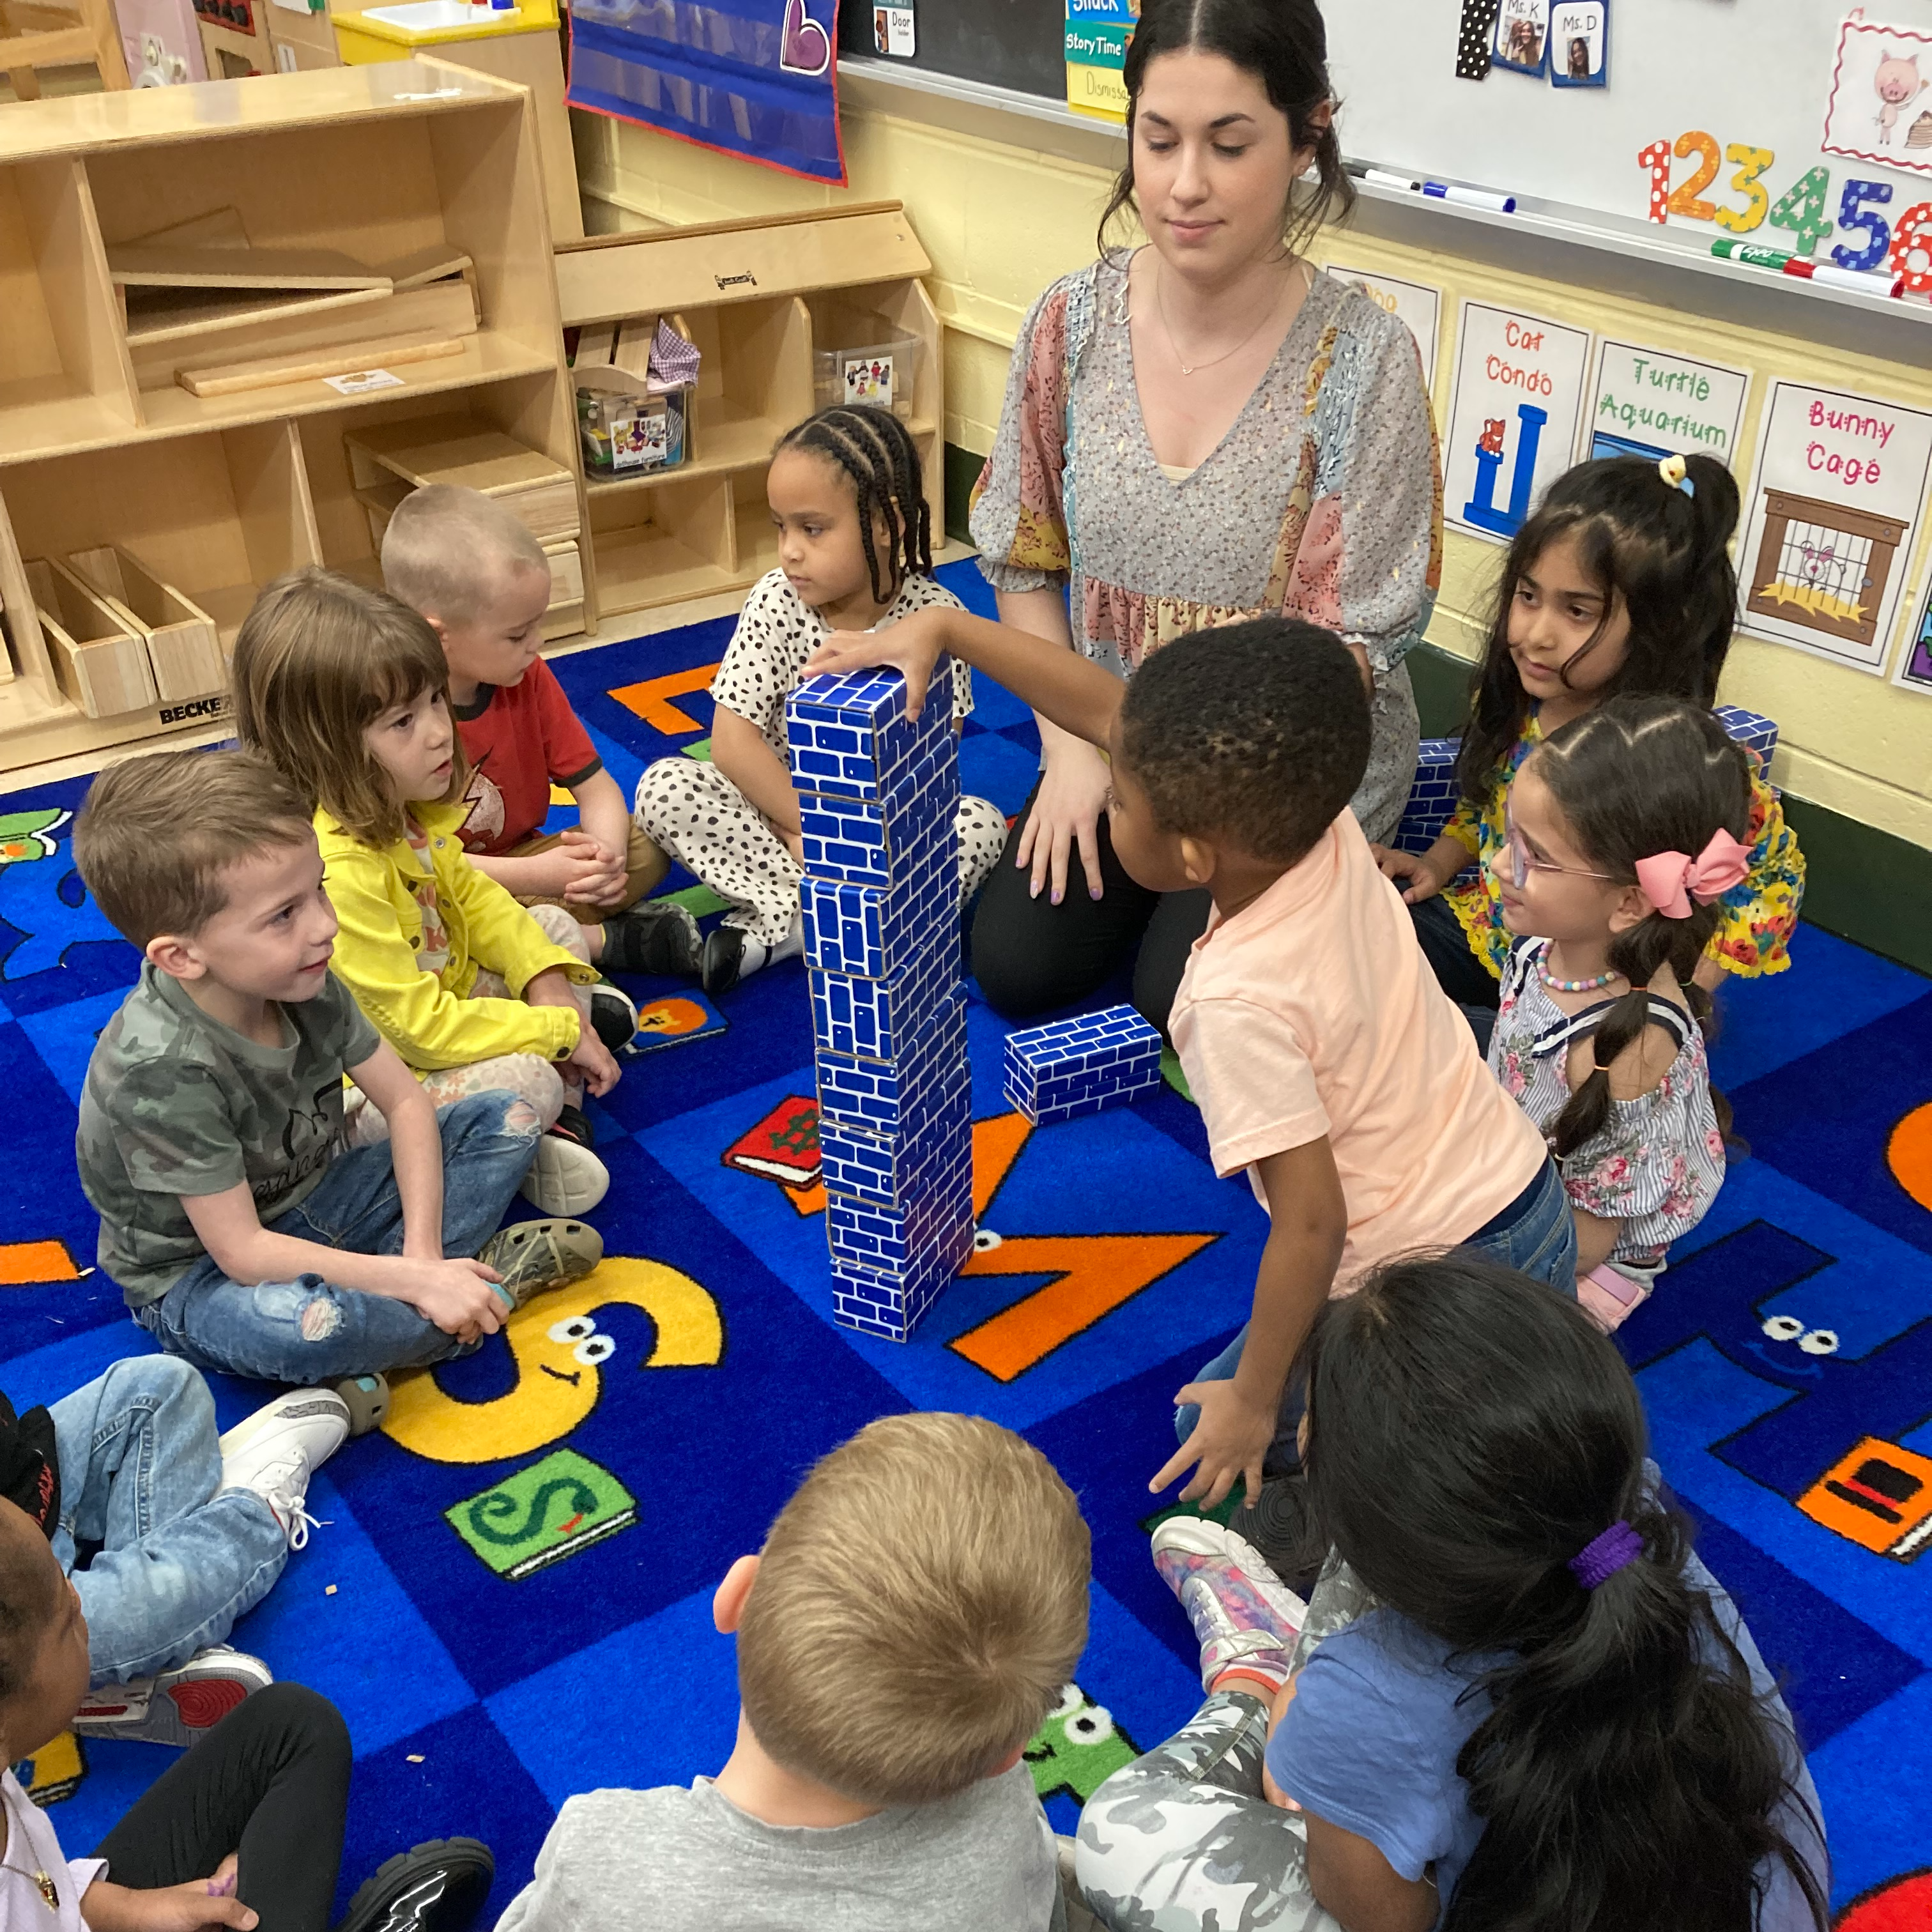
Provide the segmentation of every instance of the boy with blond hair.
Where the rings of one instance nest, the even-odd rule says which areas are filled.
[[[94,1044],[79,1108],[76,1151],[82,1188],[100,1218],[98,1260],[161,1348],[204,1368],[313,1387],[444,1360],[478,1342],[534,1292],[586,1274],[602,1258],[602,1240],[574,1220],[536,1221],[496,1232],[532,1164],[544,1124],[527,1100],[491,1090],[439,1109],[328,968],[338,928],[308,803],[267,760],[239,751],[151,754],[110,768],[94,781],[75,827],[73,856],[100,910],[145,955],[140,980]],[[388,1138],[348,1151],[343,1138],[344,1076],[387,1122]]]
[[[497,1931],[710,1932],[722,1925],[802,1932],[1058,1932],[1065,1922],[1054,1844],[1022,1753],[1071,1676],[1086,1639],[1090,1540],[1076,1499],[1042,1455],[1010,1430],[963,1415],[913,1413],[877,1420],[818,1464],[775,1521],[762,1552],[734,1562],[713,1599],[716,1627],[736,1636],[741,1711],[736,1748],[717,1777],[650,1791],[599,1790],[567,1801],[538,1856],[533,1883],[508,1908]]]
[[[700,946],[695,922],[686,908],[669,902],[641,903],[668,872],[669,859],[633,824],[628,805],[540,652],[553,583],[548,556],[527,526],[506,504],[470,488],[434,484],[416,489],[395,510],[384,532],[381,561],[387,590],[425,618],[442,643],[450,666],[450,704],[472,770],[461,838],[472,865],[526,904],[562,905],[584,928],[592,960],[608,971],[695,974]],[[570,791],[579,808],[579,825],[557,833],[543,833],[554,784]]]

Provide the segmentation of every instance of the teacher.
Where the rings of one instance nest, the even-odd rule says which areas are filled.
[[[1279,611],[1334,628],[1356,652],[1373,688],[1372,756],[1353,807],[1371,840],[1390,836],[1412,785],[1420,733],[1405,656],[1426,625],[1440,574],[1442,485],[1432,420],[1414,338],[1362,292],[1315,269],[1299,252],[1325,220],[1346,214],[1354,200],[1334,129],[1324,25],[1314,0],[1145,0],[1124,64],[1130,157],[1100,223],[1100,260],[1052,286],[1032,308],[1016,344],[998,436],[975,492],[970,527],[1004,622],[1084,653],[1128,678],[1151,651],[1196,629]],[[1040,718],[1043,768],[981,898],[972,934],[974,970],[989,1004],[1014,1018],[1089,995],[1138,947],[1134,1004],[1162,1030],[1188,954],[1210,910],[1205,890],[1158,896],[1135,884],[1112,855],[1104,811],[1108,769],[1101,753]],[[1138,216],[1149,241],[1125,256],[1106,247],[1108,224],[1123,210]]]

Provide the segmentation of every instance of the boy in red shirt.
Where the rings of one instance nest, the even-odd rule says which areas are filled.
[[[542,620],[552,595],[549,563],[534,536],[507,506],[472,490],[439,484],[417,489],[398,506],[384,532],[381,562],[389,592],[420,612],[440,638],[450,666],[450,702],[472,768],[469,816],[460,835],[472,863],[526,904],[562,904],[584,927],[592,959],[608,971],[697,975],[701,944],[694,920],[682,905],[644,902],[669,868],[667,856],[633,826],[628,804],[541,654]],[[544,835],[553,782],[570,791],[579,807],[578,826]]]

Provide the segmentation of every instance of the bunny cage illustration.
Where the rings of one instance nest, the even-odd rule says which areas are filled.
[[[1772,489],[1766,493],[1766,517],[1747,607],[1753,612],[1806,626],[1833,638],[1868,646],[1875,637],[1878,614],[1906,522]]]

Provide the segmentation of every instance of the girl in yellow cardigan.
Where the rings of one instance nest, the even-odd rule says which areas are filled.
[[[332,964],[368,1017],[440,1106],[484,1090],[506,1090],[530,1102],[548,1128],[523,1191],[547,1214],[580,1215],[602,1198],[609,1180],[579,1106],[584,1090],[601,1096],[619,1079],[619,1069],[592,1020],[594,971],[578,922],[554,908],[526,908],[470,863],[458,836],[469,767],[447,704],[448,662],[423,618],[393,598],[318,566],[288,572],[266,589],[240,628],[232,668],[239,738],[276,764],[314,804],[328,893],[340,925]],[[352,1144],[376,1138],[386,1130],[379,1112],[351,1106],[346,1115]],[[614,989],[597,986],[597,997],[621,1000]]]

